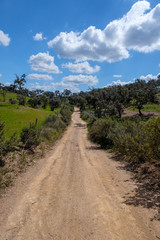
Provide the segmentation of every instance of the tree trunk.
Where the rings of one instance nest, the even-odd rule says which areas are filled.
[[[137,109],[139,110],[139,116],[142,116],[141,108]]]

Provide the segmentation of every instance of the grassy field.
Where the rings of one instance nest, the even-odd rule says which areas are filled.
[[[15,93],[7,92],[5,98],[7,103],[9,103],[9,99],[12,99],[17,101],[17,94]],[[0,96],[0,102],[3,102],[3,97],[1,93]],[[29,98],[30,97],[26,97],[27,102]]]
[[[10,137],[14,132],[17,132],[18,136],[20,134],[21,130],[24,126],[28,125],[32,122],[35,122],[37,118],[38,120],[38,126],[41,126],[45,119],[51,114],[54,112],[40,109],[34,109],[29,107],[23,106],[14,105],[1,102],[0,103],[0,120],[5,123],[5,133],[6,137]]]
[[[160,112],[160,104],[148,104],[144,105],[144,108],[142,109],[142,113],[143,111],[150,112]],[[136,111],[138,112],[138,109],[134,107],[129,107],[129,110]]]

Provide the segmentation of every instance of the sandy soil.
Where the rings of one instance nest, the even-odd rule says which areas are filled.
[[[145,240],[160,239],[160,222],[151,220],[155,214],[154,210],[134,206],[125,204],[126,197],[133,196],[136,186],[131,179],[131,175],[120,168],[120,163],[113,161],[110,157],[109,153],[99,149],[93,144],[87,140],[87,129],[86,124],[80,118],[79,112],[75,111],[73,115],[71,124],[61,140],[56,145],[46,158],[42,159],[32,168],[22,175],[16,180],[15,185],[0,200],[0,240],[49,240],[53,239],[58,240],[89,240]]]

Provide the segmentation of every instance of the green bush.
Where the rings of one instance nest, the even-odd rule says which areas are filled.
[[[39,145],[40,141],[40,130],[37,126],[37,124],[31,123],[29,127],[27,126],[23,128],[20,136],[21,140],[24,145],[25,148],[27,149],[31,149]]]
[[[70,123],[72,113],[69,106],[63,106],[60,111],[62,121],[67,125]]]
[[[5,139],[4,128],[5,124],[4,126],[4,123],[0,122],[0,166],[3,166],[5,163],[2,158],[9,152],[14,150],[16,145],[18,141],[18,139],[15,132],[9,139]]]
[[[140,119],[136,120],[132,120],[128,118],[122,119],[115,119],[111,118],[103,119],[99,119],[93,123],[93,124],[89,129],[89,138],[94,142],[98,143],[103,148],[107,148],[114,147],[114,149],[127,157],[129,161],[142,162],[150,161],[155,160],[160,160],[160,117],[156,118],[152,118],[146,122],[140,121]],[[88,116],[85,112],[83,116]]]
[[[41,134],[40,133],[41,138],[47,139],[48,141],[55,140],[58,138],[58,134],[57,130],[49,127],[46,127],[42,129]]]
[[[10,98],[9,101],[10,104],[17,104],[17,101],[14,99]]]
[[[89,129],[89,138],[94,142],[98,143],[103,148],[107,147],[111,147],[113,144],[113,140],[111,136],[112,129],[113,129],[115,125],[115,121],[110,118],[106,119],[99,119],[93,123],[93,124]]]
[[[18,104],[21,105],[25,106],[24,105],[26,104],[26,97],[22,95],[17,95]]]
[[[66,125],[62,119],[59,118],[58,117],[54,123],[53,128],[57,130],[59,132],[65,131],[64,130],[66,127]]]
[[[94,113],[87,111],[82,111],[81,114],[81,118],[86,121],[91,125],[95,122],[97,118],[95,117]]]
[[[115,127],[112,131],[112,139],[114,144],[114,148],[124,155],[125,155],[129,158],[128,159],[132,161],[143,162],[155,160],[159,160],[160,158],[160,117],[156,117],[158,118],[153,118],[144,123],[141,121],[134,122],[130,120],[127,120],[117,123]]]
[[[142,124],[133,122],[131,121],[126,121],[128,122],[124,122],[118,123],[113,131],[112,136],[113,141],[114,145],[114,148],[124,155],[126,155],[130,160],[135,161],[143,162],[147,160],[146,152],[147,148],[148,147],[146,142],[145,141],[145,137],[144,133],[142,129]]]
[[[156,118],[151,118],[144,126],[143,131],[146,137],[146,142],[148,145],[148,147],[147,151],[149,156],[153,159],[155,159],[160,160],[160,116]]]
[[[49,115],[45,121],[44,124],[44,126],[51,127],[52,128],[58,116],[57,116],[54,114],[50,115]]]

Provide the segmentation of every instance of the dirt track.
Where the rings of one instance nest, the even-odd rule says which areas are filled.
[[[16,186],[11,189],[0,201],[0,240],[52,240],[89,240],[145,240],[160,239],[160,226],[158,221],[151,221],[155,211],[137,207],[126,205],[124,197],[130,195],[134,194],[135,185],[130,179],[130,175],[123,170],[118,169],[120,164],[110,159],[109,154],[102,150],[96,149],[98,148],[87,140],[87,131],[86,124],[81,120],[78,111],[73,114],[72,122],[68,129],[61,140],[57,144],[49,156],[42,160],[35,166],[17,179]]]

